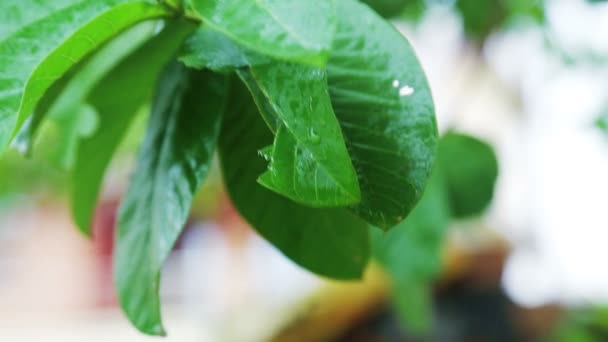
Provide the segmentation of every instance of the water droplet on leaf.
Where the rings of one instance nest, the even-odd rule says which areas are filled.
[[[399,96],[403,97],[405,96],[409,96],[413,94],[414,93],[414,89],[413,88],[406,85],[399,89]]]

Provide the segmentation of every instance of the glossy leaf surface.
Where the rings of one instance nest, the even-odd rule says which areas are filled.
[[[335,29],[335,12],[333,0],[310,0],[306,1],[296,0],[192,0],[193,5],[203,20],[203,24],[214,30],[221,32],[238,43],[262,54],[281,59],[321,66],[326,63]]]
[[[148,100],[152,93],[155,82],[161,70],[170,60],[185,37],[193,30],[193,26],[187,22],[167,22],[164,30],[146,43],[123,61],[99,82],[87,97],[87,101],[97,110],[99,119],[98,127],[93,135],[82,140],[78,146],[72,177],[73,181],[72,192],[72,209],[74,218],[77,225],[85,234],[90,234],[90,224],[105,171],[118,145],[122,139],[138,109]]]
[[[365,5],[353,0],[338,1],[337,12],[350,14],[340,16],[332,54],[327,66],[330,95],[335,112],[341,124],[351,157],[358,174],[362,198],[361,203],[354,209],[356,213],[372,224],[387,229],[397,224],[407,216],[421,196],[432,166],[437,142],[437,132],[432,97],[423,71],[411,47],[402,35]]]
[[[167,10],[156,3],[148,1],[122,0],[101,0],[97,1],[82,1],[49,13],[14,32],[0,42],[0,77],[0,151],[4,148],[20,127],[49,87],[81,59],[112,37],[138,22],[168,15]],[[4,9],[4,2],[0,8]]]
[[[276,63],[252,68],[249,77],[242,78],[257,97],[264,97],[257,100],[268,103],[261,106],[263,111],[273,111],[270,116],[277,119],[280,125],[276,134],[269,169],[260,179],[263,185],[297,202],[316,207],[356,205],[361,199],[357,176],[351,162],[338,121],[333,111],[327,88],[326,73],[322,70],[307,66],[283,63]]]
[[[199,69],[207,68],[217,71],[230,71],[236,68],[271,63],[274,59],[258,53],[236,42],[224,34],[207,26],[203,25],[193,34],[186,41],[180,55],[180,60],[189,67]]]
[[[300,205],[263,187],[256,181],[258,177],[267,167],[267,163],[257,151],[273,143],[273,136],[260,116],[246,88],[237,84],[231,92],[230,106],[225,114],[219,145],[224,177],[228,191],[234,205],[244,218],[266,239],[297,264],[317,274],[339,279],[355,279],[361,276],[368,260],[370,251],[368,229],[366,224],[344,209],[315,209]]]
[[[114,277],[120,303],[129,318],[138,329],[145,333],[156,335],[165,335],[161,320],[159,293],[161,268],[186,222],[194,195],[209,170],[219,131],[226,90],[225,78],[205,71],[192,71],[177,62],[170,64],[160,76],[146,135],[140,149],[137,167],[131,179],[127,194],[120,207],[114,264]]]

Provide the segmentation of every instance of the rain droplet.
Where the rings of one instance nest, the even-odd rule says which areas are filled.
[[[405,96],[409,96],[413,94],[414,93],[414,89],[412,87],[405,85],[399,89],[399,96],[403,97]]]
[[[310,141],[315,144],[320,142],[321,138],[320,137],[312,127],[309,132]]]
[[[398,88],[400,84],[399,80],[395,80],[397,79],[393,80],[392,85],[394,88]]]

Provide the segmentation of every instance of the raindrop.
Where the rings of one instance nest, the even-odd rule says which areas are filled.
[[[403,97],[405,96],[409,96],[413,94],[414,93],[414,89],[413,88],[406,85],[399,89],[399,96]]]
[[[394,88],[398,88],[400,84],[399,80],[395,80],[397,79],[393,80],[392,85]]]
[[[321,140],[319,135],[318,135],[314,129],[315,128],[310,128],[309,134],[310,140],[313,143],[319,143],[320,141]]]

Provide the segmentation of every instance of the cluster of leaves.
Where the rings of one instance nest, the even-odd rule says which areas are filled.
[[[432,99],[425,76],[408,42],[388,23],[358,0],[193,0],[187,1],[113,0],[3,0],[0,8],[0,151],[10,145],[25,153],[30,152],[43,123],[55,119],[63,136],[64,164],[69,167],[74,220],[83,232],[90,235],[90,223],[105,172],[121,140],[129,132],[140,110],[149,108],[148,124],[130,184],[119,211],[113,274],[121,306],[136,327],[147,334],[164,335],[159,299],[160,271],[186,221],[195,194],[207,174],[215,151],[219,151],[223,174],[231,200],[243,217],[265,238],[297,264],[320,275],[338,279],[360,279],[373,251],[398,283],[410,283],[412,266],[399,263],[428,262],[438,265],[438,250],[446,218],[472,208],[443,209],[444,195],[461,193],[444,184],[471,184],[458,175],[475,173],[467,168],[440,171],[412,220],[403,221],[421,198],[431,171],[438,142]],[[436,272],[424,273],[423,278],[429,281]]]

